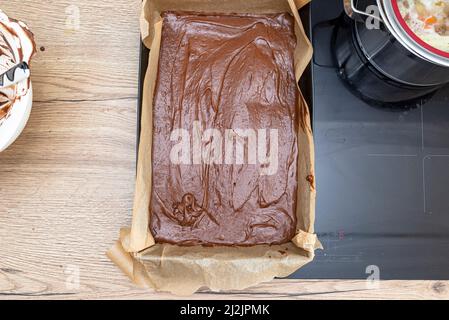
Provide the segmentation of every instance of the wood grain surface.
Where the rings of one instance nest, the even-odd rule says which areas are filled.
[[[130,225],[135,170],[136,116],[139,52],[139,26],[140,0],[79,0],[75,1],[61,0],[48,1],[36,0],[0,0],[0,8],[12,17],[26,21],[35,34],[39,52],[32,63],[32,77],[35,99],[30,120],[22,135],[9,149],[0,154],[0,299],[30,298],[35,299],[63,298],[170,299],[174,296],[136,288],[106,257],[105,252],[117,238],[120,227]],[[274,299],[278,298],[299,299],[322,299],[449,298],[449,281],[383,281],[378,288],[371,288],[366,281],[310,280],[278,280],[239,292],[228,292],[220,294],[203,291],[189,298],[200,299],[226,299],[243,298]],[[72,24],[79,11],[79,27]]]

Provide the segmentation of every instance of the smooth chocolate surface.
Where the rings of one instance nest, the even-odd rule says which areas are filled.
[[[295,78],[293,60],[296,43],[293,17],[287,13],[261,16],[247,15],[210,15],[195,13],[164,12],[158,75],[153,106],[153,139],[151,213],[150,228],[156,242],[183,245],[229,245],[244,246],[262,244],[279,244],[289,242],[296,233],[297,159],[298,155],[297,138],[298,122],[297,105],[299,94]],[[273,131],[277,132],[278,149],[276,171],[268,173],[264,171],[268,164],[260,159],[275,151]],[[188,133],[189,150],[182,148],[183,162],[173,162],[173,149],[182,139],[178,129],[184,129],[184,136]],[[237,141],[239,136],[244,138],[244,162],[238,161],[237,149],[226,149],[227,141]],[[253,130],[257,135],[257,162],[252,162],[256,156],[250,152],[250,139],[241,134],[243,130]],[[213,129],[224,137],[222,142],[214,144],[220,136],[204,134]],[[211,145],[223,147],[211,152]],[[262,139],[260,133],[265,130],[267,139]],[[202,138],[198,151],[198,133]],[[207,161],[213,152],[215,161]],[[228,150],[234,150],[230,156]]]

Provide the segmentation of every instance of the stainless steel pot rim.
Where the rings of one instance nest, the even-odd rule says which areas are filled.
[[[396,31],[391,24],[389,19],[382,5],[382,1],[377,0],[378,4],[378,7],[382,22],[387,28],[390,32],[406,49],[410,51],[414,54],[426,60],[428,60],[420,55],[417,51],[415,51],[413,47],[412,48],[406,40],[398,35]]]
[[[358,28],[356,26],[355,31],[356,39],[358,43],[358,46],[364,56],[376,70],[384,76],[384,77],[389,78],[393,80],[398,83],[410,86],[421,87],[439,86],[442,83],[435,82],[437,83],[417,83],[406,81],[394,76],[386,71],[378,64],[376,62],[373,55],[366,51],[362,42]],[[356,23],[358,22],[353,22]]]
[[[405,30],[398,17],[393,6],[393,2],[398,0],[377,0],[377,4],[384,23],[389,30],[397,39],[400,43],[410,51],[416,55],[428,61],[445,67],[449,67],[449,58],[432,51],[426,48],[418,42]]]
[[[392,25],[381,3],[378,4],[378,5],[380,16],[381,14],[382,21],[389,31],[395,38],[400,44],[413,54],[418,57],[431,63],[436,64],[435,61],[426,56],[421,54],[420,52],[416,50],[416,47],[412,46],[410,46],[411,42],[408,41],[403,37],[397,34],[396,30]],[[442,64],[437,64],[440,65]]]

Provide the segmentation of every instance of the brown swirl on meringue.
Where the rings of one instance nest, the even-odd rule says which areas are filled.
[[[0,9],[0,75],[22,62],[25,62],[29,65],[32,58],[36,52],[36,47],[33,34],[24,23],[10,18],[2,11]],[[8,116],[16,101],[19,100],[26,95],[30,87],[30,80],[24,81],[6,88],[0,88],[0,126]]]

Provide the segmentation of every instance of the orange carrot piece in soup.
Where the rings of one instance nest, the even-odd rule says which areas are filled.
[[[429,25],[435,24],[438,21],[436,17],[435,16],[432,16],[428,17],[426,20],[425,18],[425,23]]]

